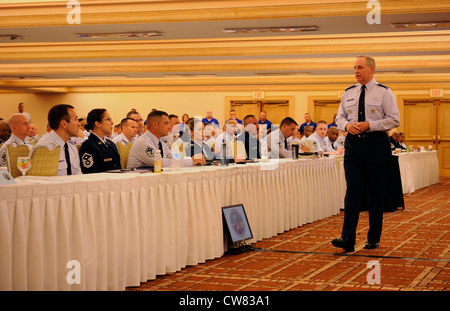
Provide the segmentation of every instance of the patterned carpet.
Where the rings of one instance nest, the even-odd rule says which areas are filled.
[[[355,253],[344,253],[331,245],[330,240],[340,236],[344,213],[306,225],[255,244],[254,249],[239,255],[229,255],[195,266],[188,267],[177,273],[159,277],[155,280],[144,283],[139,287],[128,288],[129,291],[327,291],[450,291],[450,178],[441,178],[440,183],[404,196],[405,202],[405,210],[384,213],[382,240],[378,249],[364,250],[368,228],[368,212],[361,212],[357,236]]]

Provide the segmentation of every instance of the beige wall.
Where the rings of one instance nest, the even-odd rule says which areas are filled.
[[[245,96],[250,97],[254,94],[250,92],[148,92],[123,92],[121,93],[84,93],[50,94],[6,93],[0,93],[1,108],[0,117],[6,119],[17,110],[18,103],[23,102],[25,106],[25,111],[29,112],[32,118],[32,122],[38,125],[38,132],[41,136],[46,131],[47,117],[48,110],[55,104],[65,103],[73,105],[76,109],[79,116],[86,116],[89,111],[94,108],[105,108],[111,113],[115,123],[119,122],[132,107],[138,110],[144,119],[150,110],[154,108],[181,116],[184,112],[192,116],[200,115],[204,117],[206,110],[213,109],[213,115],[222,123],[229,117],[225,112],[225,96]],[[304,123],[304,113],[311,110],[308,106],[309,97],[332,96],[338,98],[337,91],[291,91],[273,92],[265,92],[266,97],[281,96],[279,97],[293,96],[295,100],[293,117],[300,123]],[[425,90],[414,90],[398,91],[394,90],[394,94],[397,98],[402,95],[416,95],[422,98],[429,98],[429,92]],[[398,102],[402,119],[403,110],[402,103]],[[403,130],[403,124],[398,129]]]

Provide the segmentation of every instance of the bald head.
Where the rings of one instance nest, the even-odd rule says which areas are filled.
[[[21,113],[16,113],[12,115],[11,115],[9,119],[9,124],[11,128],[12,133],[16,136],[23,140],[27,137],[29,132],[31,128],[27,116]]]
[[[328,134],[327,134],[329,139],[330,139],[331,142],[335,142],[339,136],[339,130],[335,127],[333,126],[328,129]]]

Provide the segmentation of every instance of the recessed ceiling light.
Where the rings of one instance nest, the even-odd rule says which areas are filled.
[[[146,38],[158,36],[163,36],[164,34],[163,32],[159,31],[149,31],[145,32],[128,32],[106,33],[81,33],[75,34],[79,38]]]
[[[23,40],[24,38],[23,36],[14,34],[8,34],[4,35],[0,35],[0,40],[5,41],[6,41]]]
[[[222,32],[229,34],[235,34],[239,33],[243,34],[256,33],[270,33],[285,32],[283,33],[295,32],[318,31],[320,27],[316,26],[286,26],[284,27],[266,27],[244,28],[225,28]]]
[[[418,22],[398,23],[391,23],[390,26],[395,29],[403,29],[422,28],[433,28],[446,27],[450,27],[450,22],[448,21],[443,21],[441,22]]]
[[[393,70],[384,70],[382,71],[376,71],[375,74],[410,74],[416,72],[413,70],[407,70],[403,71]]]
[[[44,76],[0,76],[0,80],[17,80],[34,79],[46,79],[46,77]]]
[[[216,74],[167,74],[162,77],[166,78],[203,78],[216,77]]]
[[[125,75],[103,75],[97,76],[91,75],[93,76],[87,75],[89,76],[79,76],[80,79],[124,79],[129,77]]]
[[[312,74],[309,72],[298,72],[296,73],[255,73],[256,76],[307,76]]]

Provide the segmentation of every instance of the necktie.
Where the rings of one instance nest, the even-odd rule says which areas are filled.
[[[64,146],[65,155],[67,166],[67,175],[72,175],[71,166],[70,157],[68,148],[68,144],[66,142]]]
[[[366,86],[364,85],[362,85],[361,90],[359,101],[358,114],[358,122],[362,122],[365,121],[365,90]]]
[[[163,149],[161,141],[160,140],[158,145],[159,147],[160,152],[161,150],[161,158],[165,158],[164,157]]]

